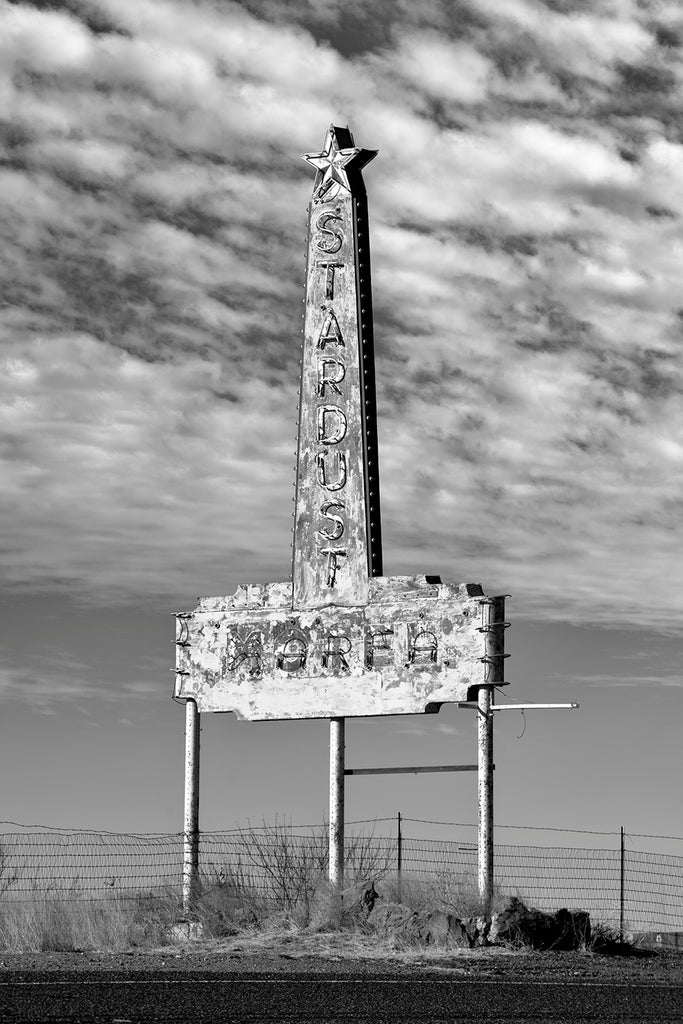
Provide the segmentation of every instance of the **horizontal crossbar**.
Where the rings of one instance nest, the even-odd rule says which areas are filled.
[[[513,710],[517,711],[547,709],[579,709],[579,702],[572,702],[570,703],[529,703],[507,704],[491,704],[489,711]],[[478,703],[471,702],[457,702],[458,708],[466,708],[478,710]]]
[[[413,774],[435,772],[477,771],[479,767],[475,764],[461,765],[425,766],[398,767],[376,768],[344,769],[344,775],[367,775],[390,774],[409,773]]]

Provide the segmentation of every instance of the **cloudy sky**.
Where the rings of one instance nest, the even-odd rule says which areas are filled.
[[[192,608],[197,597],[288,576],[306,206],[314,178],[299,154],[321,149],[328,124],[349,125],[359,146],[380,151],[364,173],[370,205],[385,573],[434,573],[510,594],[509,696],[522,700],[581,700],[581,712],[537,712],[519,742],[521,716],[497,716],[500,820],[585,827],[682,833],[682,799],[656,792],[662,774],[681,774],[677,720],[681,710],[683,387],[681,347],[683,12],[668,0],[344,0],[57,0],[51,3],[0,3],[1,231],[0,516],[2,770],[19,778],[0,817],[96,827],[176,829],[180,824],[183,713],[171,700],[173,611]],[[326,808],[325,723],[250,726],[218,715],[204,723],[203,814],[212,827],[283,813],[319,821]],[[467,712],[446,708],[438,718],[355,723],[348,743],[356,759],[378,764],[472,761],[474,726]],[[473,785],[422,779],[415,783],[373,782],[349,795],[351,813],[362,817],[428,807],[431,816],[472,820]],[[302,776],[299,754],[319,766],[320,784]]]

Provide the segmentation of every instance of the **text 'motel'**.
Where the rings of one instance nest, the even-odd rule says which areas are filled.
[[[322,152],[304,157],[317,171],[309,213],[305,314],[303,334],[292,582],[242,586],[232,596],[201,599],[193,612],[177,615],[175,696],[195,698],[199,712],[231,711],[248,720],[345,717],[437,711],[442,703],[467,701],[486,680],[484,593],[478,584],[443,584],[438,577],[412,576],[383,577],[382,564],[367,203],[360,170],[376,153],[356,148],[349,129],[330,127]]]

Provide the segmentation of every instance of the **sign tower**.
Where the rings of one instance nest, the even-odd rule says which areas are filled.
[[[194,611],[177,615],[176,698],[186,700],[186,892],[188,904],[198,865],[192,837],[198,835],[198,713],[230,711],[247,720],[327,718],[331,721],[330,770],[330,879],[341,887],[343,848],[344,718],[349,717],[437,712],[443,703],[477,700],[503,682],[504,598],[487,598],[479,584],[445,583],[437,576],[383,576],[367,202],[361,170],[377,153],[356,147],[349,128],[329,127],[322,151],[303,157],[317,171],[308,216],[308,240],[291,581],[241,586],[231,596],[200,599]],[[485,727],[490,731],[490,714],[485,709]]]
[[[317,172],[309,208],[306,287],[296,480],[296,506],[293,552],[293,607],[301,609],[326,606],[361,607],[369,603],[369,578],[382,575],[382,558],[374,378],[373,326],[366,194],[360,171],[377,153],[356,148],[349,129],[330,127],[322,152],[304,156]]]

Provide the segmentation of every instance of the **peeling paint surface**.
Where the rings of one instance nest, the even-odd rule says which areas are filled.
[[[381,549],[376,461],[367,458],[376,448],[374,421],[374,362],[372,350],[372,318],[366,199],[362,178],[350,169],[363,152],[365,162],[375,154],[355,149],[349,130],[329,128],[323,153],[308,155],[319,171],[308,210],[308,241],[296,481],[292,607],[301,609],[325,606],[358,606],[368,600],[368,576],[381,573]],[[344,154],[356,153],[344,163],[343,184],[332,176],[326,183],[323,168],[345,159]]]
[[[478,584],[429,583],[424,576],[370,578],[368,603],[354,607],[326,607],[292,612],[290,583],[277,583],[239,588],[232,596],[201,599],[195,611],[177,617],[177,657],[176,696],[195,698],[199,711],[233,711],[238,717],[250,720],[345,717],[375,715],[424,713],[430,705],[470,700],[475,689],[486,680],[485,635],[482,631],[484,593]]]

